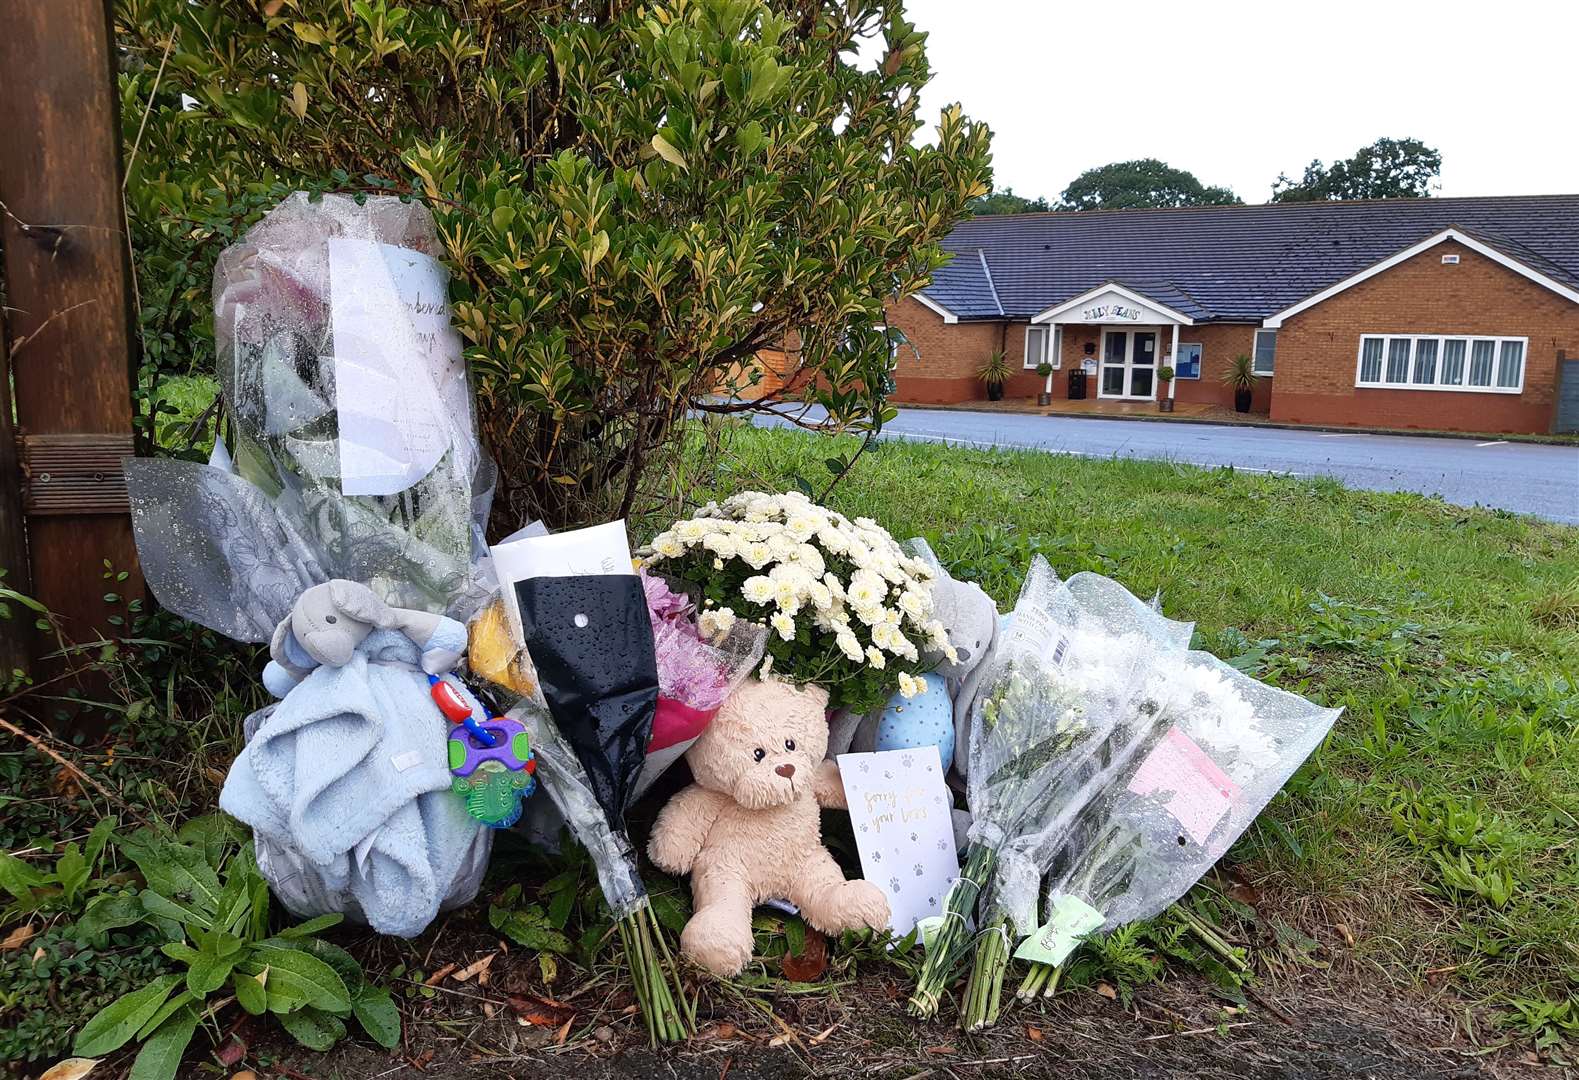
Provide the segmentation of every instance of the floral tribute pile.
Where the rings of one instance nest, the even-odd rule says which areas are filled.
[[[222,254],[215,276],[215,328],[231,436],[209,463],[141,458],[125,470],[143,571],[164,608],[240,641],[270,643],[262,682],[280,700],[246,719],[247,746],[227,777],[223,808],[254,830],[258,870],[297,917],[342,916],[408,938],[477,894],[497,829],[522,819],[529,835],[554,836],[564,824],[589,852],[628,959],[639,1010],[654,1042],[683,1040],[695,1028],[695,1001],[655,919],[625,823],[627,809],[683,754],[696,782],[664,809],[647,850],[657,864],[692,876],[698,900],[680,951],[715,974],[733,975],[752,960],[751,906],[788,898],[824,933],[894,926],[891,898],[872,883],[851,881],[820,842],[820,813],[848,802],[836,762],[848,748],[934,761],[935,805],[971,817],[963,868],[950,887],[921,890],[934,930],[911,1010],[930,1016],[969,969],[961,1017],[969,1027],[992,1022],[1011,953],[1033,965],[1021,995],[1041,991],[1085,935],[1160,913],[1211,868],[1324,736],[1337,714],[1262,684],[1189,646],[1192,626],[1166,619],[1110,579],[1085,573],[1063,581],[1038,557],[1006,619],[980,587],[952,579],[921,543],[907,551],[874,519],[846,516],[797,493],[741,492],[664,528],[634,560],[622,522],[551,534],[539,524],[489,547],[483,540],[495,471],[477,440],[462,346],[443,309],[448,287],[429,214],[406,202],[294,195]]]

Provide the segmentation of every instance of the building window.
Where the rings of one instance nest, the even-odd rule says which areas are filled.
[[[1257,330],[1255,334],[1252,367],[1253,374],[1260,376],[1270,376],[1274,374],[1277,331],[1273,330]]]
[[[1363,388],[1371,387],[1520,393],[1522,389],[1527,338],[1420,335],[1362,335],[1358,355],[1356,385]]]
[[[1033,370],[1046,360],[1055,368],[1061,367],[1061,353],[1062,335],[1060,326],[1032,325],[1027,327],[1024,356],[1024,368]]]
[[[1201,373],[1202,344],[1196,343],[1181,343],[1179,345],[1179,355],[1174,359],[1175,379],[1200,379]]]

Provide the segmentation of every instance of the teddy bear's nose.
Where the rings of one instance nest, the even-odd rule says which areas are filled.
[[[775,769],[775,773],[786,778],[791,778],[795,772],[795,768],[792,764],[787,763],[779,765]]]

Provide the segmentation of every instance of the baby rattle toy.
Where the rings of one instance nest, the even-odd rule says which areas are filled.
[[[430,693],[441,714],[454,725],[448,740],[448,762],[453,775],[452,790],[464,797],[469,815],[494,828],[505,828],[517,823],[522,813],[522,800],[534,793],[536,763],[525,726],[509,717],[497,717],[482,703],[484,719],[479,722],[470,703],[455,686],[437,676],[429,674]]]

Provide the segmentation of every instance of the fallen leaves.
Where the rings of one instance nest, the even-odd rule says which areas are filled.
[[[7,950],[20,948],[38,932],[32,924],[27,924],[16,928],[0,942],[0,950]],[[76,1060],[87,1060],[85,1059],[72,1059]]]
[[[1028,1024],[1025,1029],[1027,1038],[1035,1042],[1041,1042],[1044,1038],[1044,1034],[1040,1028]]]
[[[230,1067],[237,1065],[246,1055],[248,1047],[246,1042],[233,1034],[214,1052],[216,1060],[223,1066]]]
[[[1252,885],[1245,881],[1239,881],[1229,887],[1226,894],[1232,899],[1251,908],[1258,908],[1261,898],[1259,891]]]
[[[488,985],[489,978],[489,970],[498,953],[491,953],[462,969],[453,973],[452,977],[455,982],[464,983],[476,977],[480,986]]]
[[[457,970],[459,965],[455,963],[448,963],[439,968],[425,980],[423,985],[430,987],[435,986],[452,973]]]
[[[1334,928],[1342,937],[1347,946],[1351,948],[1355,947],[1356,943],[1356,938],[1346,923],[1339,922],[1334,924]]]
[[[1111,1000],[1117,1000],[1117,991],[1109,984],[1104,982],[1099,984],[1095,987],[1095,991],[1098,995]]]
[[[99,1062],[97,1058],[69,1058],[63,1060],[50,1068],[40,1076],[39,1080],[80,1080],[91,1072]]]
[[[812,982],[821,977],[827,968],[828,958],[826,937],[808,926],[802,952],[795,956],[786,953],[781,962],[781,969],[787,979],[797,982]]]
[[[557,1029],[567,1024],[575,1015],[574,1008],[562,1002],[529,994],[511,995],[506,999],[520,1021],[530,1025]]]

